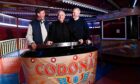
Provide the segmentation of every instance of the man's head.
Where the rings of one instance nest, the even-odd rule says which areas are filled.
[[[72,15],[73,19],[79,19],[80,15],[80,11],[81,12],[79,8],[74,8],[72,12]]]
[[[58,19],[61,23],[62,22],[65,20],[65,12],[63,10],[59,10],[57,14],[58,15]]]
[[[35,11],[36,15],[39,20],[45,19],[45,14],[46,16],[45,9],[43,8],[37,8]]]

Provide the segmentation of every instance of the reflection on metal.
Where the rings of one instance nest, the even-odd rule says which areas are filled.
[[[78,44],[78,42],[64,42],[62,43],[55,43],[50,47],[71,47],[79,45]]]
[[[11,18],[15,18],[15,17],[8,15],[7,15],[0,13],[0,17],[4,17]]]
[[[132,40],[126,40],[122,41],[118,40],[119,41],[114,40],[116,41],[110,40],[102,40],[102,53],[105,54],[115,56],[124,57],[128,57],[135,58],[140,57],[140,45],[138,44],[140,44],[138,40],[134,39],[130,39]]]
[[[120,9],[120,6],[116,4],[113,0],[106,0],[118,9]]]
[[[104,9],[103,9],[90,5],[79,2],[71,0],[57,0],[63,2],[64,3],[72,5],[81,7],[92,10],[101,12],[106,13],[108,13],[108,11]]]
[[[136,6],[137,0],[135,0],[133,6],[133,8]]]
[[[13,27],[17,27],[17,25],[15,24],[3,23],[1,21],[0,26],[8,26]],[[18,25],[18,28],[28,28],[28,26]]]

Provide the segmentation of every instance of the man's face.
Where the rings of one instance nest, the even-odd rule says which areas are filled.
[[[65,18],[65,13],[62,11],[61,10],[58,14],[58,20],[61,22],[63,22]]]
[[[72,15],[73,18],[78,18],[80,15],[80,10],[76,9],[74,9]]]
[[[38,13],[37,14],[39,19],[44,19],[45,17],[45,11],[43,10]]]

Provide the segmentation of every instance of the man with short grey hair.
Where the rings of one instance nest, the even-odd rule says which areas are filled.
[[[89,39],[89,29],[87,24],[85,20],[81,18],[80,17],[80,12],[81,12],[79,8],[74,8],[72,12],[72,17],[69,21],[69,25],[72,30],[72,31],[74,35],[72,39],[75,41],[81,42],[79,43],[82,44],[84,43],[85,40],[85,43],[90,44],[91,42]]]

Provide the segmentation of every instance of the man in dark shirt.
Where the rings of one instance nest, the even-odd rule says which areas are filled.
[[[63,10],[59,10],[61,11],[58,11],[58,20],[52,23],[50,27],[48,36],[48,40],[47,44],[50,45],[52,45],[52,43],[67,42],[71,41],[70,40],[70,31],[68,25],[65,21],[65,12]]]
[[[82,43],[83,45],[84,41],[88,44],[92,43],[91,42],[89,39],[89,29],[87,24],[86,21],[85,21],[81,18],[80,17],[80,9],[78,8],[74,8],[73,11],[72,15],[72,19],[69,20],[69,26],[71,29],[73,34],[71,35],[73,35],[72,40],[75,41],[79,41],[81,45]]]

